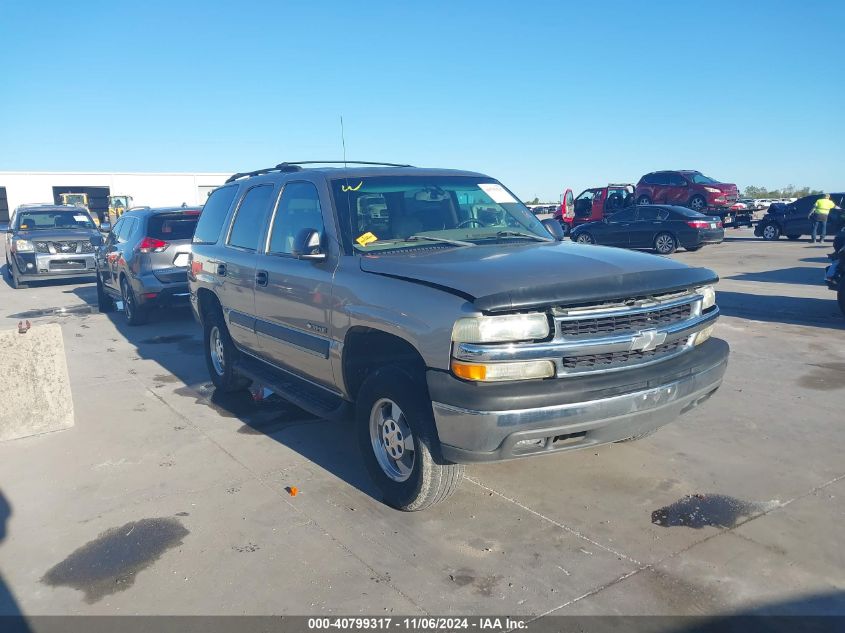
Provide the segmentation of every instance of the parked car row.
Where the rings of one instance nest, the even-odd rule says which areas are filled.
[[[615,184],[587,189],[576,197],[571,205],[567,204],[566,193],[562,203],[555,213],[567,234],[574,227],[587,222],[595,222],[634,205],[660,204],[686,207],[695,211],[718,217],[723,226],[752,226],[753,210],[747,205],[738,201],[738,190],[736,184],[719,182],[697,171],[690,170],[666,171],[652,172],[644,175],[637,184]]]
[[[803,236],[812,234],[812,221],[810,214],[813,207],[822,194],[815,194],[800,198],[791,203],[771,205],[767,213],[755,227],[755,235],[766,240],[777,240],[783,235],[792,240],[797,240]],[[830,214],[827,226],[827,235],[835,235],[845,224],[845,217],[842,211],[834,209]],[[830,193],[831,199],[839,209],[845,208],[845,193]]]

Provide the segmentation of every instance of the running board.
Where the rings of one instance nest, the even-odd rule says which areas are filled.
[[[318,417],[333,420],[341,420],[348,419],[352,411],[351,403],[336,395],[322,388],[304,380],[287,371],[271,366],[260,360],[243,354],[240,359],[235,363],[234,370],[239,374],[269,389],[282,398]]]

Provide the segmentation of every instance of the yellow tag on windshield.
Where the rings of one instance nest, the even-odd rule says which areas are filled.
[[[359,245],[364,246],[368,245],[368,244],[376,241],[379,239],[371,232],[367,232],[357,237],[356,241]]]

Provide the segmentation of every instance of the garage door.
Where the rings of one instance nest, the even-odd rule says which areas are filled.
[[[101,221],[107,217],[108,209],[108,197],[110,194],[110,187],[79,186],[53,186],[53,195],[55,204],[61,204],[61,194],[66,193],[87,193],[89,202],[89,210],[93,213],[98,214]]]

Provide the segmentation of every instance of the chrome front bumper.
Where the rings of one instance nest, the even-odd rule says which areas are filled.
[[[19,254],[16,259],[20,279],[25,280],[46,280],[82,276],[92,276],[96,274],[95,255],[87,253],[83,254],[70,253],[66,254],[47,254],[37,253],[34,258],[25,254]],[[71,266],[70,262],[79,262],[79,265]]]
[[[501,460],[580,448],[618,441],[646,433],[666,424],[704,401],[718,389],[726,369],[728,353],[726,344],[724,354],[713,364],[690,375],[653,387],[606,398],[537,408],[492,411],[472,410],[433,401],[434,416],[444,458],[458,463]]]

